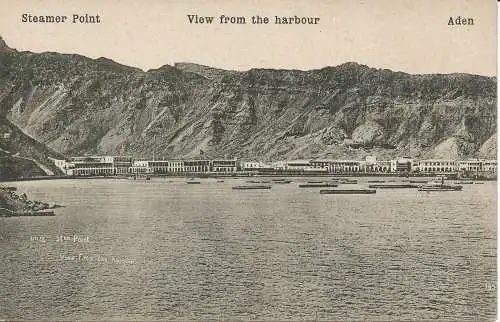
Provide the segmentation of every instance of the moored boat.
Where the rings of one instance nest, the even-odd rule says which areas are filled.
[[[372,185],[369,185],[369,188],[388,189],[397,189],[412,188],[416,188],[420,187],[418,185],[410,184],[376,184]]]
[[[331,183],[327,183],[321,182],[323,183],[315,183],[299,184],[298,188],[314,188],[331,187],[336,187],[339,185],[337,184]]]
[[[410,180],[409,183],[426,183],[429,181],[427,180]]]
[[[357,184],[358,182],[358,180],[354,179],[339,179],[337,182],[341,184]]]
[[[426,184],[419,187],[418,191],[424,191],[428,192],[435,191],[461,191],[463,187],[460,185],[455,185],[445,184],[444,182],[444,178],[441,178],[441,181],[436,181],[438,180],[431,181]]]
[[[235,190],[248,190],[265,189],[271,189],[271,186],[265,185],[245,185],[243,186],[233,186],[232,189]]]
[[[320,194],[375,194],[377,190],[373,189],[329,189],[327,190],[320,190]]]

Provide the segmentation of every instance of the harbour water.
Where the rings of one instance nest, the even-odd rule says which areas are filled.
[[[108,180],[58,180],[9,183],[30,198],[65,205],[52,217],[0,218],[0,319],[91,320],[227,319],[254,320],[429,320],[492,320],[496,315],[496,182],[464,186],[463,191],[428,193],[415,189],[381,190],[372,195],[322,195],[317,188],[298,189],[297,183],[275,185],[269,190],[231,190],[232,185],[244,184],[245,179],[225,179],[223,183],[212,179],[201,179],[201,184],[189,185],[182,179],[154,179],[150,181]]]

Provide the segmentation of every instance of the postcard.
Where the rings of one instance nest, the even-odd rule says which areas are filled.
[[[4,1],[0,1],[0,308],[0,320],[188,321],[195,320],[255,321],[431,321],[496,320],[497,313],[497,3],[491,0],[425,0],[239,1],[217,0],[77,1],[48,0]]]

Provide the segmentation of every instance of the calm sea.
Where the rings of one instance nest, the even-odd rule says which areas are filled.
[[[188,185],[182,178],[145,181],[113,180],[60,180],[11,183],[30,198],[65,205],[52,217],[0,218],[0,319],[175,320],[209,319],[272,320],[477,320],[493,319],[496,314],[496,182],[464,186],[464,191],[425,193],[414,189],[380,190],[374,195],[319,195],[319,189],[298,189],[299,178],[289,185],[274,185],[271,190],[232,190],[231,186],[244,183],[244,179],[226,179],[222,184],[214,179],[202,179],[199,185]]]

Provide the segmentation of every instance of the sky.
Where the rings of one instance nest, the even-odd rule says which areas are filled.
[[[497,48],[497,5],[495,0],[269,0],[230,1],[226,0],[100,0],[65,1],[61,0],[26,0],[22,1],[0,0],[0,34],[9,46],[21,51],[76,53],[94,58],[106,57],[121,63],[146,70],[177,62],[191,62],[225,69],[246,70],[253,68],[315,69],[353,61],[377,68],[383,68],[411,73],[451,73],[460,72],[491,76],[496,75]],[[56,24],[22,23],[22,14],[41,15],[67,15],[69,22]],[[296,16],[301,17],[320,17],[319,23],[314,25],[275,25],[275,16]],[[100,16],[100,24],[72,24],[72,14]],[[187,15],[214,16],[214,24],[190,24]],[[220,15],[246,17],[246,24],[219,24]],[[459,26],[447,25],[451,16],[454,21],[458,16],[472,18],[475,25]],[[269,24],[251,24],[251,17],[256,15],[269,17]]]

